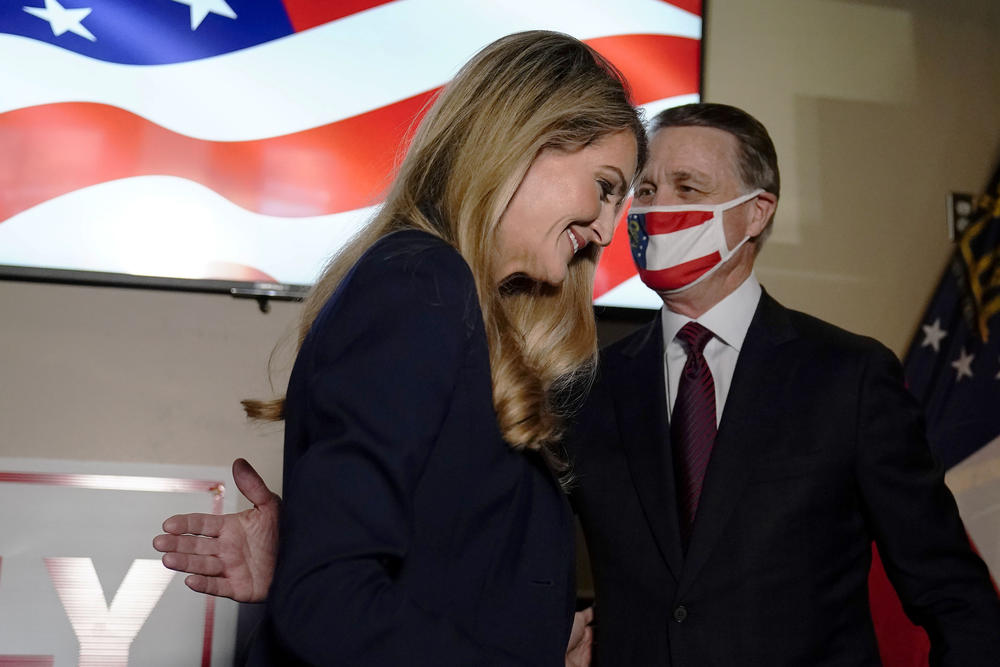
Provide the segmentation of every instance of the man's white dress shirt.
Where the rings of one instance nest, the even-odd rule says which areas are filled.
[[[761,296],[762,290],[756,276],[752,274],[733,292],[694,321],[714,332],[714,337],[707,343],[703,353],[713,377],[716,400],[716,423],[720,422],[740,351]],[[676,338],[677,332],[692,319],[673,312],[664,307],[661,312],[664,341],[666,390],[668,414],[672,414],[681,374],[687,359],[687,351]]]

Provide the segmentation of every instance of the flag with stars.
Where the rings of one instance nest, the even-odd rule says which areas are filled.
[[[370,218],[388,184],[408,132],[431,98],[479,48],[508,33],[538,28],[564,31],[583,39],[619,67],[631,83],[634,99],[650,113],[698,99],[702,0],[624,0],[616,5],[596,0],[510,0],[499,4],[450,0],[15,0],[0,3],[0,172],[0,265],[203,279],[311,284],[328,257]],[[603,254],[595,291],[603,300],[624,293],[658,302],[637,280],[624,233]]]
[[[903,365],[909,389],[925,407],[929,444],[946,470],[946,483],[954,495],[973,546],[985,560],[995,581],[1000,580],[1000,314],[1000,170],[996,171],[984,195],[978,199],[972,222],[957,240],[957,245],[910,345]],[[878,562],[870,579],[872,608],[884,664],[888,667],[926,667],[929,644],[925,631],[910,623]]]
[[[905,361],[906,378],[911,391],[923,404],[927,416],[929,439],[937,457],[948,470],[957,466],[1000,436],[1000,280],[1000,199],[998,193],[1000,174],[998,169],[986,194],[979,198],[972,222],[958,239],[955,251],[913,339]]]

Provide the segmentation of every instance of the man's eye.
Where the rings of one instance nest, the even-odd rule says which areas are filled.
[[[653,188],[646,186],[641,186],[635,190],[635,199],[645,199],[651,197],[654,193]]]

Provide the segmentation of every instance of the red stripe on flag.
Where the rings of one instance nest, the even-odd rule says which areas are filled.
[[[872,544],[872,562],[868,579],[870,609],[877,638],[880,655],[884,667],[927,667],[930,644],[929,637],[923,628],[912,623],[906,615],[896,592],[888,578],[881,560],[877,547]],[[970,538],[970,546],[975,553],[979,555],[976,545]],[[994,580],[994,589],[1000,592]]]
[[[650,212],[645,215],[646,233],[651,236],[671,233],[699,226],[710,220],[714,214],[710,211],[691,211],[680,213]]]
[[[385,4],[394,0],[283,0],[287,14],[294,29],[298,32]]]
[[[872,544],[872,563],[868,580],[870,607],[881,659],[885,667],[926,667],[928,663],[928,656],[930,644],[927,634],[921,627],[915,625],[906,617],[899,599],[888,578],[880,559],[877,548]]]
[[[717,264],[721,258],[720,253],[716,251],[708,255],[685,262],[668,268],[657,270],[647,270],[639,269],[639,273],[647,282],[655,285],[664,286],[663,289],[669,289],[692,282]]]
[[[700,16],[702,15],[703,0],[663,0],[668,4],[674,5],[679,8]]]
[[[676,36],[639,34],[596,38],[585,41],[615,65],[628,80],[632,93],[632,99],[635,104],[641,104],[678,95],[698,93],[699,88],[700,40]]]
[[[352,210],[376,203],[390,181],[394,165],[407,132],[438,88],[354,117],[309,130],[273,138],[238,142],[212,142],[179,135],[132,113],[107,105],[92,103],[60,103],[20,109],[0,114],[0,153],[20,157],[0,166],[0,221],[54,197],[103,182],[141,175],[172,175],[200,182],[238,205],[255,212],[281,216],[312,216]],[[697,40],[652,36],[623,36],[590,40],[610,53],[625,53],[629,44],[660,45],[668,62],[672,51],[697,48]],[[635,99],[639,103],[697,91],[696,82],[663,77],[658,86],[642,85]],[[618,63],[627,76],[659,71],[658,64],[626,59]]]
[[[626,219],[631,200],[623,202],[623,212],[617,223],[616,230],[609,245],[603,249],[599,263],[596,269],[594,285],[594,298],[598,298],[623,282],[635,274],[636,270],[632,256],[627,228]]]
[[[595,273],[594,292],[595,299],[605,294],[636,274],[636,268],[632,256],[626,221],[628,210],[632,203],[631,198],[623,203],[623,212],[617,223],[616,230],[611,243],[603,251]],[[674,229],[669,229],[670,225],[666,223],[667,214],[649,213],[646,219],[648,234],[660,234],[696,226],[703,223],[712,217],[712,212],[689,212],[685,214],[670,214],[670,218],[681,223],[674,225]]]
[[[28,108],[0,114],[0,153],[21,156],[17,162],[0,168],[0,221],[47,200],[75,190],[113,180],[142,175],[171,175],[199,182],[247,210],[278,216],[312,216],[352,210],[377,203],[391,178],[396,155],[416,115],[436,91],[432,91],[339,122],[288,135],[261,140],[234,142],[211,142],[180,135],[116,107],[92,103],[62,103]]]

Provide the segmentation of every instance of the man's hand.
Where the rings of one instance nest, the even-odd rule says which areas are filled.
[[[593,638],[593,631],[590,625],[594,618],[593,606],[576,613],[574,619],[565,659],[565,667],[587,667],[590,663]]]
[[[260,476],[246,460],[240,458],[233,462],[233,477],[238,489],[255,507],[236,514],[217,515],[197,513],[176,515],[165,520],[162,527],[165,533],[154,538],[152,547],[163,553],[162,562],[169,569],[189,573],[185,580],[186,585],[193,590],[211,595],[227,597],[240,602],[259,602],[265,600],[273,574],[276,559],[280,497],[269,490]]]

